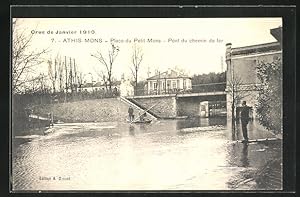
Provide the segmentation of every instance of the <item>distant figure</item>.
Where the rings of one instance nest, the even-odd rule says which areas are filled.
[[[114,87],[113,91],[113,95],[116,96],[117,96],[118,91],[117,87]]]
[[[246,105],[246,101],[243,101],[242,104],[240,118],[241,118],[242,130],[243,135],[244,139],[243,142],[248,142],[248,136],[247,125],[249,121],[249,113],[250,107]]]
[[[143,117],[143,118],[145,121],[147,116],[146,112],[144,112]]]
[[[129,120],[129,121],[133,121],[134,120],[134,116],[133,113],[134,111],[131,105],[128,110]]]
[[[144,114],[140,115],[140,121],[145,121],[146,115],[146,113],[142,113]]]

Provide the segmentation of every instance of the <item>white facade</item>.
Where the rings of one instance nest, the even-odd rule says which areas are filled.
[[[122,79],[120,86],[120,96],[133,96],[134,94],[134,88],[129,79],[126,80]]]
[[[147,80],[148,94],[153,94],[151,93],[160,94],[174,92],[182,90],[188,90],[192,89],[192,85],[191,78],[185,75],[179,73],[173,70],[171,70],[149,78]]]
[[[89,92],[89,93],[101,91],[106,91],[106,89],[105,85],[100,85],[102,86],[96,85],[88,85],[90,86],[86,86],[78,89],[80,90],[78,91],[85,92]],[[120,86],[118,85],[114,85],[111,87],[113,91],[116,88],[118,91],[120,88]]]

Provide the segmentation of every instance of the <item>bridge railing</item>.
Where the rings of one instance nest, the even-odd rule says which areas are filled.
[[[223,83],[217,83],[201,84],[193,84],[192,87],[192,92],[195,93],[210,92],[225,91],[226,87],[226,82],[221,82]]]
[[[184,94],[197,93],[214,92],[221,91],[225,91],[226,87],[226,82],[221,82],[223,83],[218,83],[200,84],[192,84],[192,88],[188,89],[180,89],[176,88],[172,89],[157,89],[149,91],[145,88],[136,89],[135,94],[135,96],[154,95],[176,94]]]

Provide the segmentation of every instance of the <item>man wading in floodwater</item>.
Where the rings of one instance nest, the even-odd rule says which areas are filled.
[[[129,121],[133,121],[134,119],[133,113],[133,109],[130,105],[128,111],[129,117]]]
[[[240,118],[241,118],[242,130],[243,135],[244,139],[242,142],[248,142],[248,138],[247,125],[249,121],[249,111],[250,107],[246,105],[246,101],[243,101],[242,104]]]

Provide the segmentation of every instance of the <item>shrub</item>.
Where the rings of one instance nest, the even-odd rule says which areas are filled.
[[[269,130],[280,132],[282,129],[282,62],[280,58],[270,63],[260,62],[257,66],[257,74],[259,79],[262,83],[262,88],[260,89],[257,106],[257,113],[259,122],[265,127]]]

